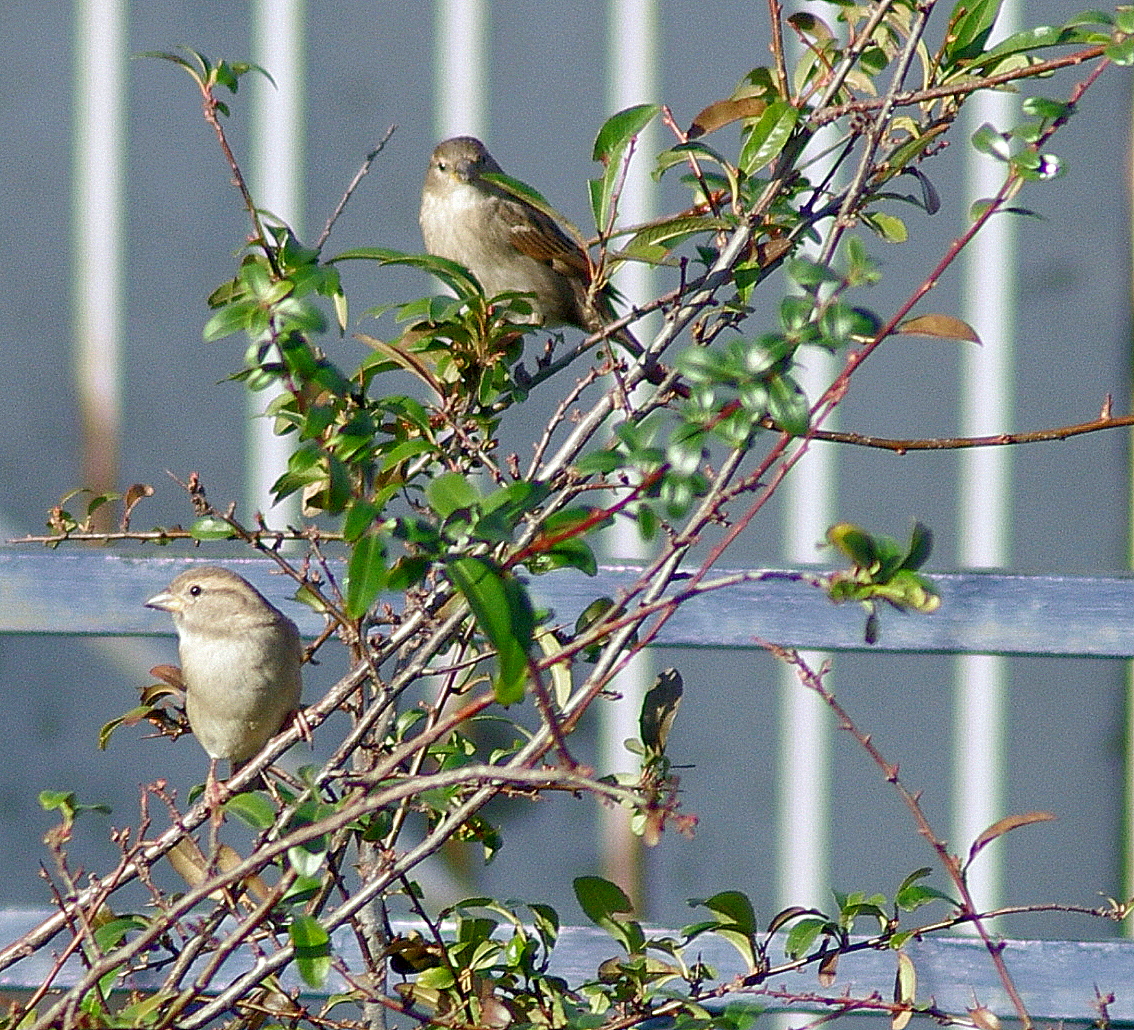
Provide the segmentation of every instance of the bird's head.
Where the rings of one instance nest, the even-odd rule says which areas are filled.
[[[502,172],[500,167],[479,140],[470,136],[461,136],[442,141],[433,152],[427,174],[432,181],[445,186],[474,183],[484,172]]]

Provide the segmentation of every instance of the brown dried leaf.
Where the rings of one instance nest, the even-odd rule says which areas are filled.
[[[1000,1030],[1000,1020],[993,1012],[982,1006],[976,1006],[967,1010],[975,1025],[981,1030]]]
[[[180,667],[166,664],[153,667],[150,671],[150,675],[174,688],[176,691],[184,692],[184,684]]]
[[[912,1006],[916,996],[917,978],[916,970],[910,957],[903,951],[897,952],[898,966],[895,979],[894,1000],[896,1004],[904,1007],[891,1015],[891,1030],[904,1030],[913,1015]]]
[[[687,133],[688,139],[694,139],[720,128],[735,121],[745,118],[758,118],[768,106],[766,101],[754,96],[748,96],[717,101],[704,108],[693,120]]]
[[[836,978],[837,966],[840,952],[836,950],[828,952],[824,955],[820,962],[818,970],[818,981],[821,986],[825,988],[831,987],[835,982]]]
[[[773,239],[757,244],[755,248],[759,265],[762,269],[773,263],[792,249],[793,243],[786,239]]]
[[[975,330],[967,323],[957,317],[941,314],[926,314],[909,319],[899,325],[894,332],[903,334],[927,336],[941,338],[967,340],[981,345],[981,341]]]
[[[205,881],[210,873],[210,864],[194,839],[185,836],[167,853],[170,864],[191,888],[195,888]],[[230,871],[242,862],[241,856],[227,844],[220,844],[217,854],[216,869],[223,873]],[[252,874],[239,882],[248,892],[261,900],[265,900],[270,894],[268,886],[259,876]],[[210,896],[219,901],[223,896],[223,892],[218,891]]]
[[[1052,821],[1056,818],[1053,813],[1042,811],[1035,811],[1027,813],[1005,817],[990,826],[977,837],[970,848],[967,864],[971,864],[980,851],[994,840],[1006,833],[1020,827],[1040,822]]]
[[[152,496],[155,492],[153,487],[147,484],[135,483],[128,488],[124,497],[124,509],[121,524],[122,532],[128,532],[131,516],[135,507],[142,499]]]

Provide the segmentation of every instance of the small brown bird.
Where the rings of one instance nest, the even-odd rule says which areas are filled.
[[[180,573],[165,590],[146,601],[144,605],[171,613],[178,636],[182,679],[186,689],[186,711],[192,730],[211,760],[207,788],[215,801],[216,767],[219,759],[230,761],[232,773],[258,753],[300,703],[302,646],[297,626],[271,604],[242,577],[222,567],[206,566]]]
[[[591,271],[585,251],[543,212],[483,176],[503,171],[481,142],[472,136],[459,136],[444,141],[434,149],[423,185],[419,221],[427,252],[457,262],[472,271],[489,297],[508,291],[534,294],[532,322],[549,327],[571,325],[593,334],[615,319],[608,286],[590,297]],[[638,356],[643,349],[624,331],[615,337]]]

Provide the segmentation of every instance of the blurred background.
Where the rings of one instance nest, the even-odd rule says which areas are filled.
[[[722,0],[695,3],[485,0],[395,4],[88,0],[49,5],[13,0],[0,7],[0,139],[2,363],[0,370],[0,526],[6,539],[42,530],[46,510],[68,492],[111,474],[119,489],[143,481],[157,490],[135,515],[135,528],[187,522],[192,516],[176,477],[199,471],[214,503],[258,507],[278,459],[240,385],[224,380],[241,366],[243,342],[202,343],[207,295],[231,274],[249,225],[191,79],[171,63],[130,56],[184,44],[210,57],[263,63],[280,88],[244,79],[225,125],[259,201],[314,241],[364,157],[392,124],[398,127],[339,221],[324,254],[366,244],[418,252],[417,201],[428,154],[439,139],[464,131],[481,136],[507,172],[534,185],[579,226],[589,225],[585,185],[594,135],[607,115],[633,102],[664,101],[681,125],[769,59],[766,5]],[[1052,146],[1068,167],[1063,179],[1027,188],[1019,202],[1041,217],[1009,220],[984,254],[951,270],[920,310],[955,313],[978,325],[985,347],[909,337],[886,344],[858,374],[838,417],[842,429],[903,438],[1027,430],[1088,421],[1112,394],[1116,414],[1130,410],[1130,72],[1111,68]],[[939,657],[837,655],[833,686],[959,848],[1000,815],[1047,808],[1059,821],[1021,831],[982,858],[981,890],[986,901],[1083,903],[1131,892],[1126,867],[1126,667],[1118,661],[1025,658],[969,662]],[[785,903],[825,903],[831,889],[887,892],[932,856],[874,767],[761,651],[654,654],[643,670],[679,667],[687,688],[669,751],[683,765],[684,806],[701,818],[694,840],[668,837],[645,858],[646,916],[667,924],[691,921],[685,900],[729,888],[747,891],[764,919]],[[1068,575],[1128,569],[1128,436],[1115,431],[983,457],[845,450],[820,455],[726,562],[730,567],[833,561],[817,547],[826,524],[842,518],[901,537],[918,518],[937,534],[930,570],[974,566]],[[180,793],[204,777],[205,756],[191,739],[169,744],[123,728],[100,753],[97,727],[133,706],[153,664],[174,660],[173,637],[112,639],[0,637],[0,690],[11,753],[0,770],[0,834],[5,906],[46,904],[40,837],[55,820],[37,807],[38,791],[59,788],[114,805],[111,825],[134,822],[139,784],[164,776]],[[578,921],[569,879],[599,871],[610,819],[587,803],[567,799],[508,812],[503,853],[489,868],[441,869],[455,894],[486,891],[559,905],[565,921]],[[987,117],[1009,128],[1020,98],[1006,95],[953,134],[950,148],[926,168],[943,199],[936,216],[903,207],[912,242],[901,246],[866,237],[885,277],[864,301],[885,316],[919,283],[966,224],[971,200],[993,192],[967,157],[966,135]],[[425,277],[350,264],[342,269],[353,312],[427,292]],[[1056,914],[1005,922],[1013,935],[1094,937],[1120,929]],[[660,213],[685,202],[675,178],[649,181],[627,202]],[[94,871],[107,861],[105,817],[91,817],[75,849]],[[1029,0],[1019,26],[1064,22],[1079,8],[1067,0]],[[632,719],[591,726],[592,748],[614,754],[635,726]],[[330,355],[350,366],[363,351],[352,338],[326,340]],[[1065,98],[1084,70],[1042,82],[1042,94]],[[340,671],[328,665],[307,677],[310,700]],[[669,145],[661,128],[641,141],[645,154]],[[621,284],[631,296],[646,296],[663,281]],[[521,425],[507,443],[523,455],[531,445]],[[929,35],[939,40],[948,5],[942,4]],[[554,398],[535,398],[531,428]],[[614,541],[611,553],[633,556],[633,541]]]

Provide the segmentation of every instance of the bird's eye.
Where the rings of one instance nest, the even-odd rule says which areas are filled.
[[[201,585],[194,585],[189,588],[188,592],[191,596],[195,597],[200,595],[202,591]]]
[[[447,170],[447,163],[443,161],[438,161],[437,166],[438,170],[443,172]]]

